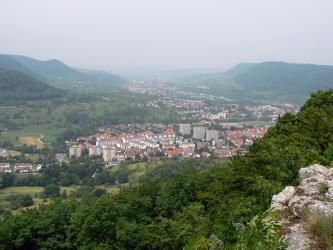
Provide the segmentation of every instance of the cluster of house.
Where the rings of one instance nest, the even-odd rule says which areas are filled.
[[[247,128],[249,129],[239,130],[232,130],[224,131],[223,134],[224,138],[225,138],[231,142],[232,144],[238,148],[240,148],[244,146],[247,146],[252,144],[254,139],[261,138],[267,133],[267,128]]]
[[[81,157],[86,149],[89,156],[102,156],[105,162],[112,164],[110,165],[116,164],[128,158],[133,159],[137,157],[148,157],[158,152],[162,149],[168,149],[174,147],[176,142],[182,142],[182,138],[177,137],[172,127],[167,127],[161,134],[155,134],[150,131],[145,131],[137,134],[129,133],[123,133],[119,135],[113,135],[107,134],[96,136],[96,144],[88,144],[89,138],[79,138],[80,141],[84,140],[84,143],[70,147],[69,152],[70,157]]]
[[[93,144],[89,143],[93,137],[84,137],[78,138],[79,144],[74,145],[69,148],[69,157],[80,157],[84,155],[88,155],[92,157],[97,156],[101,156],[106,163],[110,165],[116,165],[127,158],[132,160],[146,158],[149,160],[155,159],[162,155],[169,157],[182,157],[186,158],[191,157],[209,156],[213,152],[219,157],[224,158],[229,157],[244,149],[244,146],[251,144],[253,139],[262,137],[266,132],[267,128],[251,128],[243,130],[229,131],[222,132],[214,129],[209,129],[203,126],[197,126],[189,124],[178,124],[178,133],[175,132],[175,126],[169,126],[164,128],[162,132],[157,133],[147,130],[138,133],[130,132],[124,132],[118,135],[113,135],[109,133],[105,133],[96,136],[96,143]],[[198,155],[199,151],[202,155]]]
[[[31,173],[38,172],[41,168],[41,166],[33,166],[32,164],[28,163],[17,163],[13,164],[7,163],[0,163],[0,173]]]

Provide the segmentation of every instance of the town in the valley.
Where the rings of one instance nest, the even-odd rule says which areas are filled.
[[[99,129],[105,132],[93,136],[77,138],[77,144],[73,145],[69,148],[69,157],[80,157],[86,154],[91,157],[102,156],[105,162],[110,165],[118,165],[121,161],[128,160],[146,160],[150,161],[165,158],[179,157],[183,158],[198,157],[208,157],[213,155],[220,158],[228,158],[238,153],[242,153],[246,152],[247,147],[252,144],[254,140],[263,137],[269,127],[252,128],[244,127],[239,128],[235,127],[231,124],[225,125],[223,130],[214,129],[207,126],[186,123],[182,124],[169,125],[157,124],[133,124],[112,126],[107,129]],[[120,130],[124,132],[119,133]]]
[[[242,104],[221,96],[216,96],[202,92],[209,87],[202,85],[194,85],[191,92],[186,86],[168,83],[160,79],[145,81],[132,81],[123,89],[132,94],[144,96],[143,101],[138,103],[137,106],[146,110],[171,109],[177,114],[177,122],[168,124],[156,123],[149,123],[113,124],[95,129],[97,133],[76,138],[66,142],[68,153],[60,152],[55,155],[56,162],[63,162],[70,158],[91,157],[102,157],[106,167],[115,166],[124,161],[134,162],[147,161],[154,161],[171,158],[193,158],[206,157],[229,158],[236,154],[244,154],[255,140],[263,137],[269,128],[275,123],[279,116],[287,112],[293,113],[297,111],[297,107],[289,103],[279,104]],[[38,171],[38,167],[30,163],[19,163],[11,164],[3,161],[0,165],[0,172],[30,173]],[[6,159],[8,155],[6,148],[0,148],[0,158]]]

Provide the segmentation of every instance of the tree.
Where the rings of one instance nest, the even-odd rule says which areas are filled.
[[[42,195],[46,197],[59,197],[60,195],[60,189],[59,185],[54,184],[50,184],[46,186],[45,185]]]

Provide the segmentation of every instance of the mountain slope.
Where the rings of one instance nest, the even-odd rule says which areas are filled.
[[[225,72],[224,75],[231,77],[236,77],[245,73],[249,71],[255,66],[256,66],[256,63],[241,63],[237,65]]]
[[[49,86],[41,81],[35,79],[28,75],[18,71],[14,71],[10,70],[0,69],[0,104],[20,104],[26,101],[37,100],[47,100],[61,97],[64,93],[61,91],[50,86]]]
[[[55,59],[44,61],[39,60],[24,56],[16,55],[10,55],[8,56],[12,58],[30,70],[39,74],[46,78],[60,77],[64,78],[69,77],[83,77],[82,73],[75,70],[60,61]]]
[[[223,74],[214,74],[195,79],[195,83],[201,83],[206,84],[209,88],[208,93],[216,95],[223,95],[236,100],[247,103],[250,102],[262,103],[273,102],[290,102],[302,104],[311,92],[333,88],[333,66],[308,64],[295,64],[280,62],[262,62],[264,63],[240,64],[232,68]]]
[[[41,75],[39,75],[35,72],[32,71],[25,67],[19,62],[7,55],[0,55],[0,68],[2,69],[18,71],[26,74],[38,79],[41,78]]]
[[[69,66],[62,62],[55,59],[44,61],[20,55],[11,55],[0,55],[0,67],[1,65],[1,57],[3,62],[2,64],[5,69],[20,71],[33,77],[44,81],[58,88],[69,90],[83,91],[96,90],[111,91],[115,89],[119,89],[123,81],[120,77],[104,71],[84,70],[79,70]]]
[[[273,91],[277,93],[288,94],[292,93],[295,94],[308,94],[313,91],[327,89],[333,86],[333,67],[331,66],[304,64],[293,64],[278,62],[264,62],[256,65],[246,72],[240,75],[235,78],[240,84],[249,89],[256,90]]]

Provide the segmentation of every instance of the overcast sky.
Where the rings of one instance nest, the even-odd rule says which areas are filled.
[[[253,62],[270,60],[324,64],[333,64],[333,0],[327,0],[0,0],[0,53],[21,54],[41,59],[57,58],[68,64],[83,67],[110,69],[158,67],[185,68],[226,68],[241,62]]]

